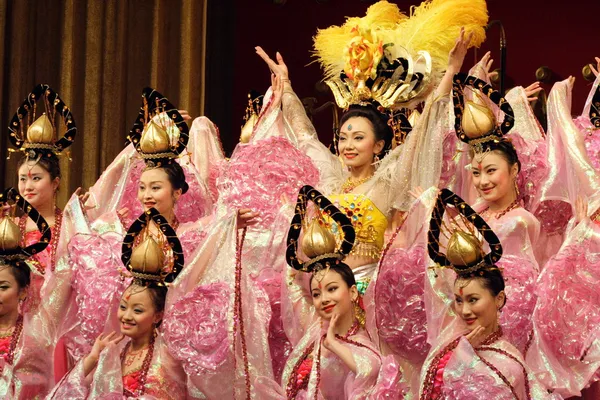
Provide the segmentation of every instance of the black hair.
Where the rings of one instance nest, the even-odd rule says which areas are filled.
[[[354,274],[351,268],[347,264],[343,263],[333,264],[328,270],[337,272],[342,278],[344,282],[348,285],[348,289],[356,285],[356,282]],[[309,282],[309,288],[311,287],[314,276],[312,273]]]
[[[38,159],[37,165],[39,165],[50,174],[51,180],[53,180],[57,178],[61,178],[61,171],[58,158],[55,156],[47,157],[43,156]],[[34,159],[24,156],[19,160],[18,167],[19,168],[28,161],[33,161]]]
[[[495,297],[501,292],[505,290],[505,281],[501,272],[497,267],[486,267],[479,270],[472,274],[468,275],[459,275],[456,280],[468,281],[472,280],[477,279],[485,289],[489,290],[491,294]],[[504,303],[500,308],[504,307],[506,303],[506,293]]]
[[[381,159],[391,148],[394,135],[392,129],[388,124],[389,115],[379,112],[376,106],[372,104],[366,105],[351,105],[348,110],[342,117],[340,121],[340,127],[350,118],[359,117],[366,118],[371,123],[377,141],[382,140],[385,142],[384,147],[381,153],[378,154]]]
[[[19,288],[19,289],[23,289],[27,288],[30,284],[31,280],[31,272],[29,267],[25,262],[20,262],[18,266],[10,264],[7,264],[8,269],[15,279]]]
[[[185,175],[182,167],[178,163],[174,161],[160,167],[164,170],[168,177],[169,181],[175,190],[181,189],[183,195],[188,191],[189,187],[186,181]]]
[[[502,139],[497,141],[491,141],[484,144],[484,151],[498,151],[502,157],[506,160],[510,167],[516,164],[518,167],[518,172],[522,171],[521,170],[521,163],[519,159],[515,148],[511,141],[506,139]],[[473,157],[474,153],[471,149],[471,157]]]

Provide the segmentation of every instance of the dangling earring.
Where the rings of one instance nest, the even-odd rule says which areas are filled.
[[[379,154],[375,154],[374,159],[373,161],[375,161],[372,163],[376,164],[380,161]]]
[[[364,309],[361,306],[360,295],[359,295],[356,300],[353,301],[353,311],[354,317],[358,322],[360,326],[364,327],[366,322],[366,317]]]
[[[516,197],[518,199],[520,195],[520,192],[518,186],[517,180],[515,177],[514,181],[514,185],[515,189]]]

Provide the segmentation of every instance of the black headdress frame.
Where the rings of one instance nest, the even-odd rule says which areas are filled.
[[[590,120],[594,128],[600,129],[600,85],[597,87],[592,99],[590,110],[589,114]]]
[[[133,223],[128,230],[122,245],[122,262],[134,278],[134,282],[142,286],[165,286],[165,283],[172,283],[184,267],[184,256],[181,244],[174,229],[169,225],[167,220],[155,208],[151,208],[139,216]],[[173,253],[174,263],[171,271],[165,276],[161,274],[145,274],[133,271],[130,265],[131,256],[134,249],[134,243],[137,235],[141,233],[148,224],[150,220],[154,221],[166,238]]]
[[[24,214],[23,218],[29,218],[33,220],[41,234],[41,236],[38,242],[25,247],[19,246],[13,249],[5,250],[0,250],[0,258],[4,263],[8,263],[15,266],[21,266],[28,259],[32,256],[45,250],[49,244],[52,236],[51,229],[44,218],[40,215],[38,211],[32,206],[13,188],[9,188],[0,194],[0,204],[7,204],[13,201],[16,206],[22,210]]]
[[[143,103],[137,118],[129,134],[128,139],[134,146],[149,167],[158,167],[172,163],[185,149],[189,140],[189,128],[181,115],[175,106],[165,97],[153,88],[147,87],[143,89],[142,95]],[[153,116],[164,111],[174,123],[180,132],[178,141],[168,152],[147,154],[141,151],[140,144],[142,133],[146,125]]]
[[[430,258],[439,266],[452,268],[458,275],[469,275],[484,267],[492,267],[500,260],[503,250],[500,242],[497,236],[481,216],[474,211],[464,200],[448,189],[442,189],[439,193],[432,213],[428,235],[428,250]],[[440,250],[440,246],[439,242],[446,205],[451,205],[474,226],[487,242],[491,251],[480,261],[472,265],[454,265],[448,259]]]
[[[514,112],[512,108],[505,98],[501,96],[499,92],[495,90],[488,84],[484,81],[464,73],[457,73],[453,79],[453,98],[455,118],[455,130],[457,135],[460,140],[475,147],[484,143],[498,141],[512,129],[515,123],[514,116]],[[481,91],[485,95],[504,112],[504,119],[496,129],[482,137],[471,139],[464,132],[462,126],[462,121],[464,110],[464,86],[470,86]]]
[[[38,84],[27,97],[12,118],[9,124],[9,139],[14,147],[23,151],[32,159],[36,158],[41,155],[48,158],[53,157],[59,154],[65,149],[73,144],[77,132],[77,128],[74,119],[70,110],[55,91],[46,84]],[[57,140],[53,144],[35,143],[29,143],[26,139],[26,132],[18,132],[22,127],[23,118],[34,111],[36,103],[44,97],[48,100],[47,105],[53,108],[62,118],[66,126],[66,131],[63,137]]]
[[[311,186],[307,185],[301,188],[299,192],[294,216],[292,220],[288,234],[287,241],[286,259],[288,263],[292,268],[305,272],[315,272],[325,266],[330,266],[340,263],[350,252],[354,246],[355,236],[355,231],[350,220],[345,213],[341,211],[336,207],[323,195]],[[298,257],[298,249],[303,217],[305,216],[307,206],[309,201],[313,202],[320,210],[338,224],[343,233],[343,240],[339,248],[336,253],[324,254],[307,261],[303,263]]]

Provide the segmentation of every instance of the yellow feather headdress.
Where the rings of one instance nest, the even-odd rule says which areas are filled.
[[[349,18],[342,26],[334,26],[318,31],[314,39],[314,52],[325,72],[325,81],[332,90],[339,108],[347,108],[353,104],[362,104],[375,101],[385,108],[404,108],[422,101],[438,81],[447,65],[449,52],[453,47],[462,26],[467,33],[474,32],[470,46],[479,46],[485,39],[485,28],[488,18],[485,0],[430,0],[411,8],[410,17],[402,13],[397,6],[386,1],[380,1],[369,7],[366,16]]]

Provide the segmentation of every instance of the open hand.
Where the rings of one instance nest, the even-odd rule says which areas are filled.
[[[96,360],[97,360],[101,352],[110,344],[118,344],[124,337],[124,335],[117,335],[114,331],[108,334],[102,334],[97,337],[95,341],[89,356]]]
[[[476,326],[471,332],[466,335],[467,340],[468,340],[473,348],[477,348],[484,341],[486,337],[484,336],[485,328],[481,326]]]
[[[255,224],[259,221],[255,218],[259,216],[259,212],[254,212],[250,209],[239,209],[237,215],[237,228],[242,229]]]
[[[337,339],[335,333],[335,329],[337,322],[339,318],[339,313],[335,310],[330,320],[328,330],[324,341],[323,344],[325,348],[331,351],[334,344],[337,343]]]
[[[526,95],[529,102],[531,102],[537,100],[538,96],[536,95],[543,89],[540,87],[540,83],[536,81],[524,89]]]
[[[463,26],[460,31],[460,34],[456,41],[454,46],[451,50],[449,54],[448,69],[455,73],[460,72],[465,57],[473,36],[473,31],[465,37],[465,31]]]
[[[283,58],[279,52],[276,53],[276,58],[277,62],[273,61],[261,47],[255,47],[256,52],[267,64],[272,73],[281,78],[282,83],[289,82],[289,78],[288,69],[283,59]]]
[[[590,64],[590,67],[593,73],[597,78],[600,73],[600,59],[599,57],[595,57],[596,62],[597,64],[595,68],[593,64]]]

